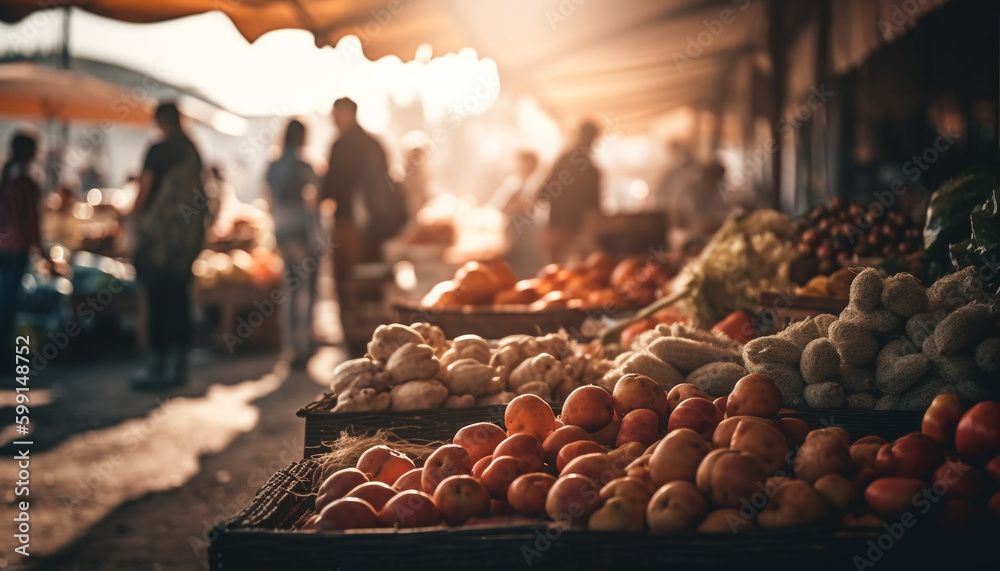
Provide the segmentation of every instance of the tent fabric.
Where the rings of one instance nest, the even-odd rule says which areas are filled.
[[[313,31],[318,45],[335,45],[347,34],[358,36],[365,56],[373,60],[388,55],[412,60],[421,44],[431,44],[435,56],[469,47],[496,61],[506,87],[533,95],[547,111],[563,118],[596,117],[626,124],[658,116],[685,104],[711,104],[725,93],[734,67],[763,50],[766,36],[766,2],[719,0],[679,0],[603,2],[512,0],[245,0],[67,0],[71,4],[103,16],[131,22],[154,22],[215,10],[225,13],[250,42],[272,29],[301,28]],[[48,4],[30,0],[9,0],[0,5],[0,19],[13,22]]]
[[[862,63],[877,49],[896,40],[904,35],[915,26],[920,17],[937,9],[950,1],[948,0],[835,0],[831,3],[830,34],[830,63],[835,74],[844,74]]]
[[[81,73],[69,70],[63,70],[27,63],[0,64],[0,109],[5,116],[46,118],[64,122],[82,121],[94,123],[105,121],[134,124],[150,125],[152,116],[152,106],[148,101],[135,99],[127,88]]]

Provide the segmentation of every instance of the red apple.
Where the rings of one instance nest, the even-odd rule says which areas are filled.
[[[463,447],[468,451],[473,464],[483,457],[492,454],[498,444],[504,440],[507,436],[506,432],[498,426],[489,422],[481,422],[462,427],[454,436],[453,443]]]
[[[928,478],[934,470],[944,461],[945,452],[937,441],[923,433],[915,432],[906,435],[891,443],[883,445],[876,457],[876,470],[884,477],[890,477],[913,478],[923,480]]]
[[[423,492],[411,489],[400,492],[388,501],[378,513],[378,518],[383,525],[389,527],[397,526],[401,528],[412,528],[432,526],[437,525],[440,521],[439,511],[431,496]]]
[[[553,475],[541,473],[531,473],[519,476],[510,484],[507,494],[507,500],[511,507],[519,514],[530,517],[538,517],[545,514],[546,498],[556,479]]]
[[[595,385],[586,385],[573,390],[567,397],[562,407],[561,420],[567,425],[574,425],[579,426],[590,432],[598,431],[607,426],[614,416],[614,402],[611,393]]]
[[[376,481],[363,483],[351,490],[345,497],[354,497],[362,499],[368,502],[376,512],[382,509],[388,500],[397,494],[396,490],[386,484]]]
[[[956,450],[966,461],[986,461],[1000,454],[1000,403],[993,401],[984,401],[973,406],[963,415],[957,426],[955,437]]]
[[[866,489],[864,495],[865,500],[872,510],[887,520],[894,520],[906,512],[914,510],[916,504],[915,498],[931,492],[929,482],[913,478],[887,477],[875,480]]]
[[[541,442],[530,434],[522,433],[510,436],[498,445],[493,454],[494,457],[507,456],[512,456],[521,460],[524,464],[526,470],[530,472],[540,471],[544,465],[544,453]]]
[[[987,489],[985,479],[980,471],[965,462],[949,460],[934,470],[931,481],[935,493],[950,499],[962,499],[979,502],[985,497]]]
[[[707,440],[711,439],[714,430],[723,419],[723,414],[709,400],[695,398],[682,401],[670,415],[668,422],[668,433],[681,428],[690,428]]]
[[[377,445],[368,449],[360,456],[356,467],[367,476],[369,480],[378,481],[391,485],[401,476],[415,467],[413,461],[403,453],[384,445]]]
[[[576,458],[588,454],[608,452],[606,448],[595,442],[586,440],[569,443],[560,450],[557,457],[556,468],[561,473],[567,464]]]
[[[678,531],[694,528],[704,517],[709,512],[709,504],[705,497],[693,483],[682,480],[678,480],[661,487],[652,497],[648,504],[646,517],[650,530],[654,533],[662,533]]]
[[[500,456],[493,459],[489,466],[483,472],[480,480],[493,498],[503,499],[507,499],[507,491],[512,481],[519,476],[527,472],[523,463],[520,459],[510,456]]]
[[[659,435],[660,415],[651,409],[635,409],[624,416],[621,420],[621,425],[616,438],[616,445],[620,447],[627,443],[642,443],[644,448],[650,445],[658,439]]]
[[[617,478],[625,476],[627,466],[623,463],[616,461],[615,458],[606,453],[594,453],[583,455],[573,459],[560,472],[560,476],[576,473],[586,476],[601,486]]]
[[[556,461],[558,454],[562,447],[572,442],[578,441],[589,440],[589,435],[583,428],[573,425],[568,425],[553,431],[545,440],[542,444],[546,462],[552,466],[556,465]]]
[[[717,449],[707,454],[699,466],[696,476],[697,487],[718,507],[742,507],[741,501],[752,501],[754,494],[761,494],[761,488],[768,475],[761,463],[754,457],[736,450],[726,449]]]
[[[579,474],[568,474],[557,479],[553,484],[546,497],[546,513],[554,521],[566,527],[573,526],[577,527],[585,525],[591,514],[600,507],[599,487],[595,482],[586,476]]]
[[[612,394],[614,407],[618,417],[622,418],[630,412],[639,409],[650,409],[654,411],[662,418],[666,417],[668,409],[667,395],[659,385],[652,379],[646,376],[638,374],[626,374],[616,383]]]
[[[353,529],[362,529],[377,528],[381,526],[377,513],[369,503],[361,499],[352,497],[335,500],[322,509],[315,524],[315,529],[323,532]]]
[[[327,478],[321,485],[317,493],[317,498],[315,508],[317,514],[327,505],[334,501],[343,497],[354,488],[361,484],[369,481],[368,477],[362,472],[354,468],[346,468],[338,471]]]
[[[429,494],[433,494],[439,484],[446,478],[457,475],[471,474],[472,464],[468,451],[460,446],[452,444],[441,446],[430,455],[424,465],[421,482],[422,490]]]
[[[922,421],[921,432],[935,440],[943,446],[951,448],[954,444],[954,439],[957,426],[965,411],[966,407],[959,396],[954,394],[942,394],[935,397],[931,404],[926,410]]]
[[[469,475],[454,475],[446,478],[438,485],[433,495],[434,502],[438,507],[443,521],[450,525],[460,525],[472,517],[487,517],[490,513],[490,495],[486,488],[477,480]]]

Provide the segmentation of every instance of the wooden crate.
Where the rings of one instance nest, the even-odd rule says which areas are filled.
[[[771,317],[764,320],[773,323],[773,332],[781,331],[790,323],[821,314],[828,314],[839,315],[847,306],[849,300],[842,298],[808,296],[788,293],[770,292],[764,292],[759,295],[758,302],[766,315]]]

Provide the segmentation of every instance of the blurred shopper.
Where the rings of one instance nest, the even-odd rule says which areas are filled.
[[[670,229],[681,231],[678,235],[681,242],[681,249],[685,254],[696,255],[726,219],[733,205],[727,203],[719,187],[725,176],[725,169],[719,162],[712,162],[700,168],[700,176],[677,190],[670,208]]]
[[[11,350],[15,325],[16,303],[21,283],[31,251],[37,250],[51,267],[47,253],[41,248],[40,235],[39,205],[41,194],[37,169],[31,168],[37,152],[37,140],[27,133],[16,133],[11,140],[10,155],[0,173],[0,344],[4,350]]]
[[[357,104],[349,98],[339,98],[333,104],[333,120],[340,134],[330,151],[329,168],[322,185],[321,198],[335,200],[334,229],[333,243],[338,245],[334,257],[334,277],[345,335],[348,331],[350,305],[348,284],[353,266],[359,263],[379,261],[382,256],[382,244],[400,232],[407,222],[407,208],[405,195],[397,189],[389,175],[386,155],[380,143],[357,124]]]
[[[403,168],[403,176],[399,183],[405,197],[409,220],[415,219],[417,213],[427,202],[430,196],[428,175],[426,165],[428,154],[424,146],[415,146],[407,152]]]
[[[592,146],[599,134],[597,125],[591,122],[583,122],[580,127],[577,141],[574,147],[559,157],[537,194],[536,201],[549,203],[550,208],[548,225],[542,239],[548,263],[564,262],[573,245],[580,237],[584,221],[588,214],[600,212],[601,193],[601,172],[594,166],[591,154]]]
[[[538,227],[534,219],[535,208],[532,202],[533,197],[529,189],[531,185],[530,181],[538,166],[539,160],[536,153],[529,151],[518,151],[516,161],[516,170],[501,185],[490,199],[490,203],[508,216],[508,234],[510,245],[505,259],[518,277],[523,279],[534,276],[544,263],[538,247],[539,239]]]
[[[163,103],[156,109],[155,118],[163,138],[147,152],[134,209],[136,234],[135,266],[138,280],[146,287],[148,342],[151,354],[148,366],[132,379],[134,388],[156,390],[186,384],[188,371],[187,355],[190,348],[192,264],[202,248],[208,215],[202,178],[202,162],[196,147],[182,129],[178,109],[173,103]]]
[[[672,205],[676,195],[689,186],[698,182],[703,177],[702,168],[695,159],[691,147],[687,144],[676,139],[670,141],[667,147],[669,166],[658,186],[654,198],[654,203],[657,208],[667,210]]]
[[[316,291],[316,271],[304,271],[305,263],[314,249],[319,226],[318,212],[316,208],[316,176],[311,166],[300,157],[306,136],[305,124],[297,120],[291,120],[286,129],[282,156],[270,165],[266,176],[271,196],[271,208],[274,218],[277,245],[284,262],[285,270],[283,282],[284,296],[281,310],[283,351],[294,365],[302,365],[313,352],[313,313]]]

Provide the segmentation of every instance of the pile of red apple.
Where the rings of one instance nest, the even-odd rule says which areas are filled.
[[[802,420],[779,416],[781,395],[769,376],[749,375],[740,380],[730,395],[714,401],[693,385],[679,385],[667,394],[650,378],[631,373],[618,381],[612,394],[596,386],[583,386],[570,393],[557,419],[547,402],[533,395],[520,395],[506,407],[506,430],[487,422],[461,427],[450,444],[439,447],[420,468],[409,457],[386,446],[375,446],[361,455],[356,468],[341,469],[325,480],[318,491],[315,514],[306,527],[324,531],[393,527],[407,528],[476,523],[512,523],[519,518],[550,519],[560,524],[597,530],[742,532],[751,529],[823,524],[870,527],[929,518],[947,530],[966,530],[1000,514],[1000,404],[986,401],[966,410],[952,394],[939,396],[925,414],[922,430],[888,443],[873,435],[855,441],[840,427],[810,430]]]

